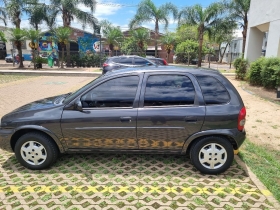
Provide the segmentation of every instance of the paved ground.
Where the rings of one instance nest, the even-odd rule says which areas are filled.
[[[112,154],[76,155],[68,155],[61,157],[51,169],[42,171],[30,171],[19,165],[15,159],[14,155],[0,150],[0,209],[124,209],[244,209],[275,209],[268,200],[271,195],[266,189],[257,187],[248,175],[246,170],[235,162],[227,172],[218,176],[202,175],[194,169],[187,158],[182,156],[142,155],[116,155]],[[71,91],[90,81],[89,77],[29,77],[21,80],[0,84],[0,117],[4,114],[19,106],[37,99]]]

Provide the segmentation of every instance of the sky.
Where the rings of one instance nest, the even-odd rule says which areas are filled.
[[[129,30],[128,25],[130,21],[134,16],[136,14],[137,6],[141,0],[97,0],[97,4],[95,12],[93,14],[99,21],[104,19],[109,21],[116,26],[120,26],[122,31]],[[184,0],[186,1],[178,0],[153,0],[154,4],[158,7],[165,3],[170,2],[177,6],[179,10],[187,6],[191,6],[195,4],[200,4],[204,7],[206,7],[217,0]],[[175,31],[177,24],[170,16],[169,26],[168,27],[168,31]],[[21,24],[23,28],[30,28],[30,27],[27,15],[23,15],[22,20],[22,24]],[[80,23],[75,19],[70,26],[82,29],[81,23]],[[141,25],[150,29],[154,29],[154,23],[148,22]],[[59,15],[57,19],[57,25],[60,26],[62,25],[61,15]],[[78,7],[84,11],[90,12],[90,9],[82,5]],[[43,23],[39,28],[43,31],[47,29]],[[160,28],[160,32],[164,33],[165,31],[163,26],[161,23]],[[49,4],[49,0],[39,0],[43,3]],[[93,29],[89,27],[86,27],[85,30],[91,32]],[[8,26],[12,26],[11,22],[8,20]]]

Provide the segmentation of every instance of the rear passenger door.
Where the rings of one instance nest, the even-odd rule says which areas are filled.
[[[198,83],[191,74],[181,73],[165,74],[167,73],[146,73],[142,85],[137,122],[137,138],[139,149],[148,150],[158,150],[161,152],[167,151],[168,152],[180,153],[187,138],[201,129],[205,115],[205,107]]]

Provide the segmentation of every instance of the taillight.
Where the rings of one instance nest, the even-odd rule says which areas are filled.
[[[167,61],[164,59],[163,60],[164,65],[168,65]]]
[[[239,131],[243,131],[245,125],[246,119],[246,108],[244,107],[240,110],[238,118],[238,126],[237,126]]]
[[[109,66],[106,62],[105,64],[104,62],[103,67],[105,67]]]

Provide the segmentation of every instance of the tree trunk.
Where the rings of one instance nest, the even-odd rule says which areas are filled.
[[[19,68],[23,68],[24,67],[23,64],[22,54],[22,50],[21,43],[17,45],[19,46],[17,47],[19,55],[20,63]]]
[[[202,54],[203,40],[203,26],[200,26],[199,29],[199,45],[198,60],[198,67],[201,67],[202,59]]]
[[[244,21],[244,25],[242,33],[243,37],[243,41],[242,52],[242,58],[244,58],[245,49],[246,45],[246,39],[247,35],[248,21],[247,14],[245,14]]]
[[[227,43],[225,48],[222,54],[220,54],[221,57],[219,63],[222,63],[223,58],[227,48],[229,44],[230,43]]]
[[[69,67],[70,65],[70,42],[66,44],[67,57],[66,58],[66,66]]]
[[[64,68],[63,64],[64,62],[64,47],[62,47],[62,57],[61,64],[61,68]]]
[[[34,71],[36,69],[35,58],[34,48],[33,50],[32,48],[32,63],[33,61]]]
[[[190,53],[188,51],[188,67],[190,64]]]
[[[155,57],[158,57],[158,53],[157,42],[159,30],[158,20],[156,20],[155,25]]]

